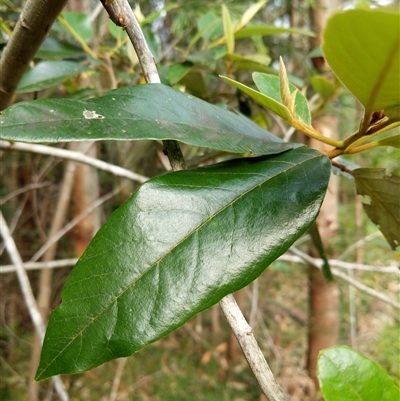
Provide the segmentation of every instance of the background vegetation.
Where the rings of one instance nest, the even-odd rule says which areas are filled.
[[[284,57],[292,82],[305,90],[308,98],[315,99],[315,113],[338,116],[338,134],[352,132],[360,122],[361,110],[352,97],[336,84],[328,69],[319,70],[320,52],[310,41],[312,1],[268,2],[253,18],[251,24],[267,24],[279,28],[266,35],[251,35],[235,40],[235,55],[226,55],[226,42],[218,43],[224,32],[221,4],[217,2],[154,2],[140,2],[136,12],[142,18],[142,26],[156,61],[163,82],[220,106],[238,110],[275,134],[286,138],[292,135],[298,141],[303,138],[252,100],[221,80],[218,75],[224,75],[250,85],[252,71],[272,72],[277,70],[279,55]],[[188,398],[200,400],[245,400],[262,399],[259,388],[246,363],[230,338],[228,327],[215,307],[198,316],[174,333],[127,359],[110,362],[86,373],[65,378],[69,394],[79,400],[183,400]],[[124,32],[114,27],[105,14],[96,8],[97,2],[69,2],[69,9],[58,19],[20,84],[15,101],[33,99],[66,97],[81,99],[98,96],[111,89],[144,82],[137,60]],[[309,322],[308,266],[292,253],[273,263],[263,275],[242,293],[242,308],[254,330],[264,353],[279,381],[292,400],[314,400],[320,397],[306,371]],[[13,230],[23,261],[30,261],[52,234],[60,190],[66,179],[66,164],[55,158],[27,153],[3,152],[1,167],[2,212]],[[377,229],[361,211],[361,205],[349,180],[341,176],[339,193],[338,234],[329,240],[328,258],[350,263],[351,269],[340,268],[352,278],[393,299],[398,298],[400,286],[396,256]],[[349,345],[380,363],[396,381],[400,380],[398,314],[393,307],[372,295],[357,291],[338,279],[340,296],[340,318],[338,343]],[[25,400],[31,383],[34,341],[32,324],[20,293],[16,277],[3,266],[1,281],[1,397],[5,400]],[[54,260],[79,256],[98,227],[140,184],[99,172],[88,178],[100,184],[89,196],[81,186],[71,198],[62,219],[63,225],[100,196],[110,193],[110,198],[87,221],[90,229],[77,225],[59,240]],[[167,167],[160,147],[152,141],[137,142],[104,142],[94,146],[99,158],[149,177],[162,173]],[[361,166],[383,167],[399,175],[399,149],[388,147],[343,159]],[[72,266],[54,270],[50,278],[51,290],[47,313],[60,303],[59,295]],[[183,145],[183,151],[189,165],[224,160],[224,155]],[[1,5],[5,17],[2,21],[5,42],[20,14],[22,4],[5,2]],[[319,75],[333,83],[335,94],[327,102],[319,95],[310,78]],[[239,21],[252,4],[239,1],[226,1],[232,20]],[[29,276],[38,298],[43,284],[43,272],[31,271]],[[38,399],[56,399],[51,386],[46,382],[39,386]],[[295,247],[306,254],[310,252],[310,237],[304,237]],[[2,266],[10,263],[7,254],[2,253]]]

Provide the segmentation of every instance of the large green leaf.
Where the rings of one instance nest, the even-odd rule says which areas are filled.
[[[212,105],[186,94],[160,84],[151,84],[123,88],[111,91],[101,97],[84,101],[65,99],[51,99],[17,103],[4,111],[0,119],[0,138],[13,141],[38,142],[55,142],[89,140],[128,140],[151,139],[159,140],[172,139],[191,145],[235,153],[274,154],[302,145],[285,143],[277,137],[259,127],[248,119]]]
[[[324,397],[325,401],[353,400],[362,401],[394,401],[400,399],[400,390],[395,384],[384,370],[377,364],[356,351],[344,346],[337,346],[322,351],[319,356],[318,361],[318,370],[317,374],[321,385],[321,390]]]
[[[369,217],[378,227],[394,251],[400,244],[400,177],[386,171],[386,169],[359,168],[351,172],[355,179],[357,193],[363,197],[362,199],[364,210]]]
[[[240,159],[211,166],[167,174],[148,181],[124,204],[114,213],[99,231],[73,270],[62,292],[62,304],[51,314],[36,379],[41,380],[56,374],[82,372],[115,358],[129,355],[171,332],[197,313],[210,307],[226,295],[244,287],[261,274],[267,266],[290,247],[292,243],[308,229],[315,219],[326,191],[331,169],[329,160],[317,151],[300,147],[276,156]]]
[[[24,93],[42,90],[59,84],[63,82],[67,79],[88,70],[89,69],[76,62],[70,61],[43,61],[38,63],[24,74],[19,84],[16,93]]]
[[[356,9],[338,13],[329,19],[323,35],[323,52],[329,65],[337,76],[369,112],[391,108],[400,104],[400,15],[398,11],[387,9]]]

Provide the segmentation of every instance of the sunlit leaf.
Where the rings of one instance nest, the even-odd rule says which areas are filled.
[[[325,78],[325,77],[319,75],[315,75],[310,78],[310,82],[314,91],[320,95],[325,101],[329,100],[335,93],[335,87],[333,83]]]
[[[152,139],[158,140],[173,139],[191,145],[235,153],[271,154],[278,153],[302,145],[286,143],[274,135],[262,129],[248,119],[161,84],[150,84],[122,88],[108,92],[104,96],[83,101],[66,99],[50,99],[18,103],[3,111],[0,117],[0,138],[7,140],[31,142],[59,142],[89,140],[129,140]]]
[[[256,14],[262,9],[267,2],[267,0],[263,0],[249,6],[243,14],[239,23],[235,28],[235,31],[242,29],[247,23],[251,21]]]
[[[281,103],[281,99],[279,85],[279,77],[273,75],[261,73],[253,73],[253,79],[258,89],[265,95]],[[298,91],[295,98],[295,109],[296,117],[303,121],[307,125],[311,125],[311,117],[309,108],[307,100],[303,94],[299,91]],[[293,84],[289,83],[290,93],[293,93],[297,88]]]
[[[256,26],[246,27],[234,33],[235,39],[245,38],[253,36],[264,36],[281,34],[288,33],[300,34],[308,36],[316,36],[311,32],[306,30],[294,28],[287,28],[274,26],[264,25],[254,25]]]
[[[341,346],[337,346],[321,351],[318,358],[318,370],[317,374],[321,385],[321,391],[326,401],[350,400],[365,401],[379,400],[380,401],[392,401],[400,399],[400,391],[398,387],[383,369],[375,362],[367,358],[358,352],[347,347]]]
[[[396,148],[400,148],[400,134],[395,134],[397,135],[390,136],[379,140],[378,142],[380,146],[391,146]]]
[[[271,157],[240,159],[202,168],[171,173],[149,180],[123,205],[114,213],[99,231],[73,270],[61,294],[62,302],[50,318],[36,379],[41,380],[58,373],[78,373],[92,368],[112,359],[129,355],[173,331],[197,313],[210,307],[226,295],[244,287],[257,277],[298,238],[307,230],[316,218],[328,184],[331,169],[329,160],[317,151],[305,148],[299,148]]]
[[[77,34],[83,41],[88,42],[92,39],[94,34],[92,24],[89,15],[79,12],[66,11],[62,14],[68,23]]]
[[[227,46],[227,49],[228,53],[234,53],[235,42],[233,30],[233,27],[230,15],[229,10],[225,4],[223,4],[222,7],[222,17],[224,29],[224,33]]]
[[[400,177],[396,175],[389,173],[384,169],[361,168],[350,172],[355,178],[357,193],[362,196],[362,200],[364,209],[369,218],[370,218],[378,227],[394,251],[400,244]]]
[[[338,13],[329,19],[323,35],[323,53],[332,70],[347,88],[362,104],[368,112],[387,109],[399,105],[400,81],[400,13],[393,9],[379,8],[377,9],[355,9]]]
[[[57,85],[74,76],[83,72],[88,71],[88,68],[76,62],[70,61],[43,61],[38,63],[24,74],[20,82],[16,91],[18,93],[24,93],[38,91]]]
[[[280,100],[280,95],[278,100],[270,96],[265,95],[258,91],[238,82],[227,77],[221,77],[221,78],[232,85],[236,87],[248,95],[259,103],[275,113],[281,117],[285,120],[289,122],[293,119],[292,118],[287,107],[282,104]]]

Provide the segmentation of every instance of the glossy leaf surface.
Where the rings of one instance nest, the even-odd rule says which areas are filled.
[[[288,249],[294,241],[306,231],[316,218],[327,187],[331,169],[329,160],[317,151],[305,148],[298,148],[276,156],[240,159],[201,168],[166,174],[150,180],[137,190],[128,201],[115,211],[99,231],[73,270],[62,292],[62,304],[51,314],[36,379],[41,380],[58,373],[76,373],[90,369],[112,359],[129,355],[171,332],[197,313],[210,307],[226,295],[244,287],[261,274],[269,264]]]
[[[204,147],[234,153],[275,154],[302,145],[285,143],[277,137],[259,127],[248,119],[207,103],[194,97],[160,84],[127,87],[111,91],[101,97],[84,101],[65,99],[52,99],[18,103],[5,110],[0,118],[0,138],[8,140],[31,142],[59,142],[87,140],[128,140],[151,139],[159,140],[172,139],[191,145]]]
[[[383,110],[399,105],[400,99],[399,93],[400,87],[400,12],[394,10],[382,9],[355,9],[338,13],[329,19],[323,35],[324,37],[323,52],[326,59],[333,71],[342,82],[363,105],[368,112]]]
[[[19,84],[16,93],[24,93],[38,91],[57,85],[78,74],[88,70],[88,68],[76,62],[68,61],[42,61],[37,64],[31,69],[24,74]]]
[[[389,173],[384,169],[361,168],[351,172],[355,180],[357,193],[362,196],[362,200],[364,209],[369,218],[370,218],[378,227],[394,251],[400,244],[400,177],[396,175]]]
[[[400,399],[400,393],[399,389],[384,370],[376,363],[356,351],[344,346],[337,346],[322,351],[319,355],[317,373],[321,386],[321,391],[324,397],[325,401],[349,401],[353,400],[362,401],[392,401]]]

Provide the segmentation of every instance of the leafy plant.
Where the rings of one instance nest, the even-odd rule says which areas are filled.
[[[365,401],[374,400],[391,401],[400,398],[400,389],[380,366],[375,362],[367,358],[358,352],[347,347],[337,346],[321,351],[318,360],[318,376],[321,386],[321,391],[326,401],[335,401],[339,399],[358,400]]]
[[[400,78],[393,73],[398,67],[398,13],[382,10],[352,10],[334,15],[325,32],[324,54],[338,77],[365,107],[364,117],[358,131],[339,141],[326,138],[312,127],[310,110],[306,97],[289,81],[282,60],[279,76],[260,73],[252,74],[258,91],[228,78],[224,78],[278,115],[298,130],[335,148],[325,155],[299,144],[287,143],[242,117],[160,84],[117,89],[95,99],[85,100],[58,99],[19,103],[2,112],[0,137],[6,141],[51,142],[148,139],[179,142],[244,157],[205,167],[170,173],[151,179],[140,187],[104,224],[75,267],[62,292],[62,303],[51,315],[36,379],[42,380],[56,374],[82,372],[114,358],[131,354],[171,332],[199,312],[215,304],[225,296],[249,284],[311,227],[317,217],[328,183],[331,170],[330,157],[355,153],[379,146],[393,146],[400,134],[388,130],[400,124],[399,104],[393,90]],[[231,61],[245,61],[235,54],[235,38],[270,32],[270,27],[244,27],[265,2],[254,4],[236,25],[225,6],[222,15],[223,37],[219,35],[213,15],[202,21],[198,34],[190,44],[182,64],[169,69],[171,82],[179,82],[189,70],[190,63],[204,63],[224,57]],[[380,189],[387,196],[384,180],[368,181],[368,194],[358,188],[359,192],[372,198],[379,211],[376,220],[393,248],[398,244],[399,220],[383,219],[394,207],[377,195]],[[332,62],[343,55],[361,54],[360,65],[366,61],[365,49],[373,33],[378,63],[373,67],[363,70],[363,82],[370,83],[359,87],[354,65]],[[188,54],[201,36],[210,46],[199,54]],[[65,15],[64,26],[70,26],[86,20]],[[351,171],[358,185],[365,176],[364,171]],[[390,179],[390,192],[399,188],[399,180]],[[357,38],[356,42],[347,41],[349,28]],[[385,35],[374,35],[374,23]],[[370,138],[384,134],[378,141],[369,142]],[[88,29],[78,37],[91,34]],[[347,26],[347,34],[340,34]],[[118,47],[123,42],[118,36]]]

